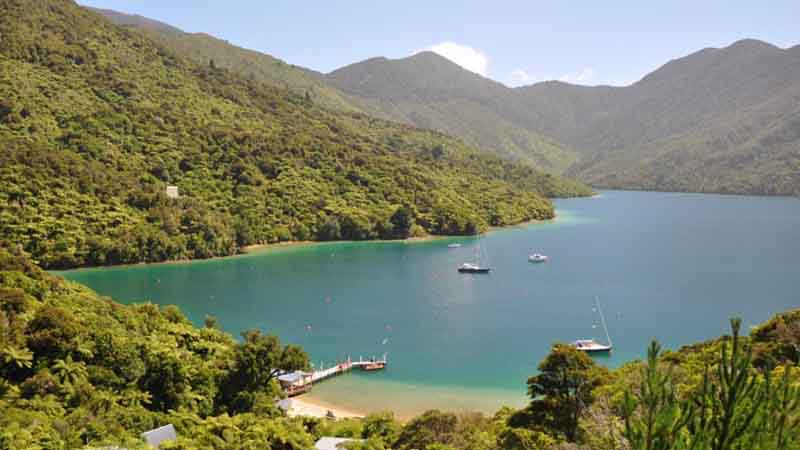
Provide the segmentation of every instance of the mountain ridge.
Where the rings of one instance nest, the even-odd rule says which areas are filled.
[[[508,159],[517,160],[602,187],[709,192],[800,195],[800,180],[793,174],[800,166],[797,142],[784,139],[793,132],[795,108],[780,97],[793,98],[798,83],[800,44],[786,49],[753,38],[737,40],[725,47],[708,47],[667,62],[628,86],[587,86],[551,81],[511,88],[467,70],[432,52],[422,52],[402,58],[375,57],[347,65],[326,74],[313,73],[311,86],[289,79],[281,83],[302,93],[318,88],[323,98],[329,88],[335,100],[324,104],[335,109],[365,112],[369,115],[457,136],[478,147]],[[744,139],[746,133],[759,138]],[[751,161],[744,167],[740,161]]]

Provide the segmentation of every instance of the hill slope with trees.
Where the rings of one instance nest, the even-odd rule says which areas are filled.
[[[213,60],[216,66],[269,85],[287,90],[301,96],[306,97],[323,106],[348,112],[362,112],[357,99],[351,98],[325,81],[322,74],[305,68],[293,65],[267,54],[235,46],[225,41],[204,33],[189,33],[167,24],[137,15],[126,14],[112,10],[86,7],[90,10],[102,15],[117,24],[143,33],[161,46],[176,54],[203,65]]]
[[[527,162],[554,173],[560,173],[576,160],[576,156],[553,141],[521,127],[504,116],[502,102],[512,101],[507,88],[466,71],[447,60],[431,53],[425,53],[397,62],[381,58],[365,61],[327,75],[286,63],[267,54],[241,48],[203,33],[186,33],[172,26],[142,17],[109,10],[94,9],[114,22],[139,31],[176,53],[202,63],[212,60],[220,67],[308,97],[319,104],[344,111],[359,111],[374,116],[422,128],[437,130],[456,136],[479,148],[488,150],[508,159]],[[360,80],[349,80],[359,69],[369,65],[364,75],[381,84],[365,90],[365,84],[351,85]],[[402,94],[398,96],[385,96],[387,92]],[[371,71],[380,70],[380,77]]]
[[[35,1],[2,0],[0,22],[0,129],[0,237],[29,251],[44,267],[53,268],[200,258],[233,254],[245,245],[292,240],[386,239],[425,234],[471,234],[490,225],[501,225],[554,217],[553,205],[545,197],[589,195],[590,189],[486,154],[439,133],[396,124],[360,114],[328,110],[300,95],[239,76],[210,64],[198,65],[180,57],[140,33],[129,31],[67,0]],[[180,199],[166,198],[166,185],[178,185]]]

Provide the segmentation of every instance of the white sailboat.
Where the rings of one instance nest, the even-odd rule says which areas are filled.
[[[459,273],[464,273],[487,274],[492,270],[488,267],[481,266],[480,262],[481,254],[480,234],[476,231],[477,240],[475,248],[475,257],[474,262],[465,262],[460,265],[457,269]]]
[[[578,350],[590,353],[604,353],[611,352],[613,348],[613,344],[610,337],[607,327],[603,312],[600,306],[598,297],[595,298],[595,303],[601,319],[601,322],[605,332],[607,340],[607,344],[602,344],[593,339],[580,339],[573,342],[572,345]]]

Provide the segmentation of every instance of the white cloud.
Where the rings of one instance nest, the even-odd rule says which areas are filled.
[[[589,84],[595,79],[596,71],[590,67],[586,67],[576,72],[570,73],[565,74],[558,78],[559,81],[575,84]]]
[[[481,51],[468,46],[449,41],[446,41],[424,49],[436,53],[462,67],[463,68],[483,76],[487,76],[489,60],[487,56]]]

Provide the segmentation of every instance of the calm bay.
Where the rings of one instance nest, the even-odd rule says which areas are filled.
[[[207,313],[217,317],[222,327],[236,336],[244,329],[258,328],[305,347],[317,367],[344,359],[388,355],[389,367],[381,373],[353,373],[317,385],[311,395],[322,401],[360,411],[391,409],[404,416],[432,408],[493,411],[502,405],[520,406],[525,403],[525,381],[554,342],[593,337],[606,340],[593,304],[596,296],[600,299],[615,348],[613,354],[596,360],[611,367],[642,356],[649,340],[655,337],[670,349],[725,333],[729,316],[742,316],[745,326],[755,325],[780,311],[800,307],[800,199],[643,192],[606,191],[596,198],[556,200],[558,218],[552,222],[507,228],[491,232],[482,239],[493,272],[488,275],[458,274],[455,267],[472,257],[474,238],[453,238],[414,242],[348,242],[273,248],[238,257],[188,263],[78,270],[59,273],[124,303],[147,301],[177,305],[198,325]],[[551,261],[533,265],[526,260],[531,251],[547,254]],[[447,248],[453,242],[463,243],[461,248]]]

